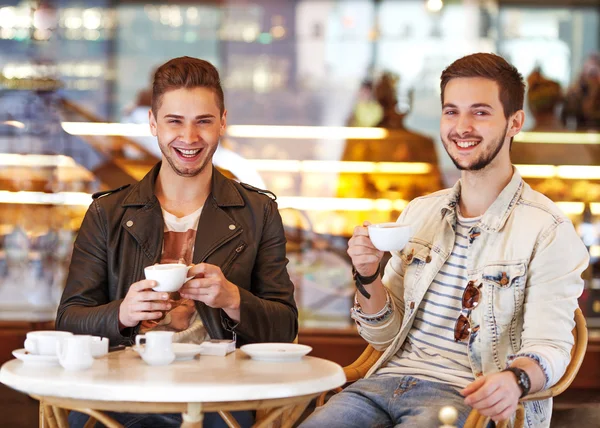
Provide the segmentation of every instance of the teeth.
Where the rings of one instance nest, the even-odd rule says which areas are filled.
[[[187,156],[191,157],[196,155],[200,150],[200,149],[191,150],[183,149],[178,149],[180,148],[176,149],[185,156]]]
[[[467,141],[459,142],[457,141],[456,143],[459,147],[464,148],[466,148],[474,146],[478,144],[480,142],[476,141]]]

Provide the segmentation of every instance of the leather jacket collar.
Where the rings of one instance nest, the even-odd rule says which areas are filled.
[[[158,202],[154,192],[156,182],[162,163],[158,162],[141,181],[135,184],[122,203],[122,207],[144,206]],[[211,196],[218,207],[231,207],[236,206],[243,207],[245,203],[239,192],[231,181],[229,180],[213,166],[213,170],[211,184]]]

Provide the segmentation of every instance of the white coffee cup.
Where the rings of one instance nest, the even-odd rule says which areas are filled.
[[[90,342],[92,357],[97,358],[103,356],[107,354],[109,349],[109,339],[98,336],[86,335],[78,335],[78,337],[84,336],[89,338]]]
[[[381,223],[369,225],[368,230],[369,236],[374,246],[381,251],[398,251],[403,249],[408,242],[411,236],[411,225],[391,222],[390,222],[388,223]]]
[[[73,336],[71,332],[58,331],[44,330],[39,331],[34,331],[26,333],[26,339],[23,345],[28,353],[38,355],[56,355],[56,343],[68,337]]]
[[[58,357],[60,365],[67,370],[72,371],[77,371],[86,369],[92,366],[93,362],[92,349],[92,336],[86,335],[74,335],[56,342],[56,353]]]
[[[175,354],[173,350],[172,337],[173,339],[174,332],[166,331],[150,331],[142,335],[137,335],[135,341],[138,352],[147,364],[152,365],[167,365],[173,362],[175,358]],[[145,341],[145,345],[142,349],[141,342],[143,340]]]
[[[187,280],[193,279],[191,277],[187,277],[187,273],[189,268],[187,265],[179,263],[172,263],[170,264],[156,264],[145,268],[144,270],[146,278],[152,280],[156,281],[158,285],[152,288],[154,291],[165,292],[174,292],[179,290]]]

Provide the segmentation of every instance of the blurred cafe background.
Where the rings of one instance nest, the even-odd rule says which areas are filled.
[[[580,302],[590,328],[588,355],[570,394],[556,404],[565,408],[600,405],[600,0],[237,0],[146,2],[142,0],[0,0],[0,363],[9,359],[11,349],[20,348],[26,331],[51,327],[64,283],[74,239],[93,192],[139,181],[161,155],[146,123],[154,68],[172,57],[187,55],[203,58],[215,64],[222,75],[229,128],[214,163],[231,177],[276,192],[288,239],[289,271],[295,284],[301,324],[299,340],[314,347],[314,355],[350,364],[365,346],[348,316],[354,290],[346,247],[354,226],[366,221],[394,221],[411,199],[452,185],[458,176],[439,139],[440,98],[439,77],[444,67],[461,56],[478,51],[497,52],[514,64],[527,79],[526,126],[513,145],[512,158],[523,176],[535,188],[555,201],[575,224],[593,259],[585,274],[586,288]],[[1,405],[29,400],[1,389],[6,396]],[[18,420],[22,427],[37,424],[35,414]]]

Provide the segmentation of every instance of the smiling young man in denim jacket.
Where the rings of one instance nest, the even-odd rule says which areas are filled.
[[[583,288],[581,274],[588,265],[588,254],[568,218],[548,199],[525,183],[509,159],[512,140],[524,124],[524,83],[518,71],[501,57],[491,54],[475,54],[456,60],[441,75],[442,110],[441,137],[447,152],[461,172],[461,178],[453,188],[415,199],[403,212],[398,221],[412,225],[414,234],[403,250],[393,253],[381,279],[379,275],[379,264],[383,254],[374,248],[364,224],[356,228],[347,250],[355,266],[358,290],[352,314],[361,335],[383,354],[364,379],[360,380],[333,398],[306,421],[303,427],[340,427],[393,426],[438,427],[437,413],[442,405],[457,407],[461,427],[472,407],[495,421],[508,419],[514,414],[520,397],[550,387],[560,379],[568,365],[573,344],[574,311]],[[526,427],[549,427],[551,400],[525,403]]]

